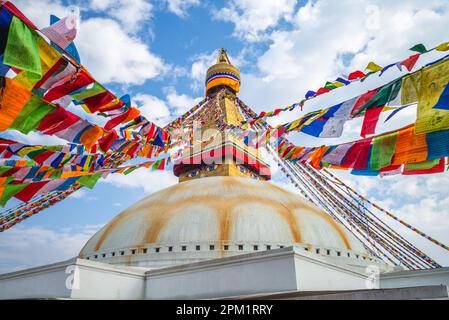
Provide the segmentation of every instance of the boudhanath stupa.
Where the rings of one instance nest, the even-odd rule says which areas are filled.
[[[270,167],[259,150],[246,144],[222,128],[241,124],[246,119],[238,106],[237,96],[240,89],[240,72],[231,62],[226,52],[222,48],[215,64],[206,73],[206,96],[215,103],[205,108],[201,117],[200,128],[204,141],[184,150],[181,158],[173,166],[174,174],[180,179],[178,184],[145,197],[116,216],[89,239],[76,258],[35,268],[0,275],[0,299],[25,298],[118,299],[197,299],[254,297],[280,299],[328,298],[343,299],[417,299],[448,298],[445,285],[449,285],[449,268],[411,271],[389,265],[371,252],[352,230],[297,194],[286,190],[270,182]]]

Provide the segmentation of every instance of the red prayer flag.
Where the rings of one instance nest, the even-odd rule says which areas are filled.
[[[34,161],[40,164],[41,164],[51,156],[54,154],[54,151],[48,150],[34,157],[33,158]]]
[[[67,77],[60,83],[53,87],[44,95],[44,99],[50,102],[58,99],[90,84],[94,82],[94,79],[83,70],[82,70],[75,75],[72,75]]]
[[[355,80],[360,79],[366,76],[366,74],[361,71],[356,71],[354,72],[350,74],[349,73],[348,80],[352,81]]]
[[[111,130],[117,126],[121,123],[127,118],[129,114],[131,109],[130,109],[118,116],[113,118],[107,122],[104,128],[106,129],[104,130]]]
[[[330,92],[330,90],[325,88],[320,88],[316,93],[317,96],[322,94]]]
[[[49,181],[39,181],[41,182],[37,182],[31,183],[19,192],[13,196],[16,198],[24,202],[27,202],[31,200],[37,192],[43,188]]]
[[[405,66],[409,72],[413,69],[419,59],[421,54],[418,53],[418,54],[413,55],[409,57],[409,58],[405,60],[400,63],[401,66]]]
[[[65,110],[65,109],[57,105],[57,108],[52,112],[46,115],[40,123],[37,130],[49,135],[50,135],[63,130],[67,128],[75,123],[81,119],[74,114]]]
[[[348,151],[345,156],[340,166],[344,168],[352,168],[358,170],[362,170],[366,169],[368,161],[369,153],[371,147],[371,143],[372,139],[371,138],[356,142]]]
[[[115,130],[112,130],[110,133],[101,138],[98,142],[98,143],[100,147],[103,152],[106,152],[110,149],[114,142],[118,139],[118,135]]]
[[[92,114],[96,112],[99,111],[100,108],[106,105],[115,99],[114,95],[108,91],[101,93],[91,97],[84,99],[84,103]]]
[[[351,115],[353,115],[359,111],[364,105],[376,95],[379,90],[380,89],[376,89],[369,91],[359,97],[359,98],[355,104],[351,112]]]
[[[382,106],[383,107],[378,107],[369,109],[366,111],[363,123],[361,133],[361,135],[364,139],[367,135],[371,134],[374,134],[380,115],[384,107]]]

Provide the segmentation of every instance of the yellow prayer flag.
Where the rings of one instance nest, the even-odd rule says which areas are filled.
[[[444,42],[446,43],[443,43],[439,45],[435,48],[438,51],[448,51],[449,49],[449,42]]]
[[[21,157],[25,157],[25,156],[33,151],[34,151],[38,150],[42,148],[42,146],[34,146],[32,147],[25,147],[21,149],[17,152],[17,155]]]
[[[421,73],[421,85],[418,98],[417,119],[415,125],[415,133],[424,133],[449,129],[449,110],[435,109],[433,108],[438,102],[441,95],[449,82],[449,60],[445,60],[422,70]]]
[[[60,179],[65,179],[75,177],[90,175],[92,174],[91,172],[73,171],[62,172]]]
[[[297,129],[297,127],[298,127],[300,123],[300,119],[293,121],[290,125],[287,130],[287,132]]]
[[[406,105],[417,102],[421,86],[421,76],[422,72],[418,70],[418,72],[413,73],[404,77],[402,81],[402,88],[401,103],[402,105]]]
[[[370,71],[377,72],[383,70],[383,68],[375,63],[374,62],[370,62],[367,66],[366,69]]]
[[[41,61],[42,75],[45,75],[57,62],[62,56],[60,53],[41,37],[38,37],[37,40],[39,56]],[[14,79],[16,81],[29,90],[33,89],[36,83],[41,80],[41,76],[37,76],[36,74],[31,72],[23,71],[17,75]]]
[[[336,87],[342,87],[346,85],[338,81],[335,82],[333,82],[332,85]]]

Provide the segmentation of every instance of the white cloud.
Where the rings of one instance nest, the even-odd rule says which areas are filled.
[[[165,101],[154,96],[146,94],[137,94],[133,99],[143,115],[148,119],[158,125],[162,126],[167,124],[194,106],[203,99],[201,97],[195,98],[185,94],[181,94],[177,93],[175,88],[171,87],[167,87],[164,89],[165,95]]]
[[[193,107],[204,98],[200,97],[194,98],[188,95],[184,94],[179,94],[174,87],[169,87],[165,89],[167,102],[170,107],[174,110],[174,116],[178,116],[184,113]]]
[[[149,2],[145,0],[91,0],[90,8],[96,11],[101,11],[107,15],[117,20],[127,32],[134,32],[140,30],[144,22],[150,19],[152,15],[153,5]]]
[[[235,27],[235,35],[249,41],[257,41],[263,39],[267,29],[275,27],[282,18],[289,20],[296,4],[296,0],[279,0],[275,1],[269,0],[260,0],[256,1],[250,0],[231,0],[226,7],[220,9],[213,14],[215,19],[234,23]]]
[[[91,5],[99,10],[104,10],[110,18],[91,18],[81,21],[75,42],[83,63],[97,80],[103,83],[115,83],[128,85],[141,84],[162,74],[169,68],[160,57],[151,52],[149,48],[136,34],[133,29],[150,17],[152,5],[142,0],[120,0],[119,2],[106,0],[95,0]],[[44,0],[40,1],[24,0],[15,0],[14,3],[34,22],[40,27],[48,26],[50,13],[62,17],[70,14],[70,7],[64,6],[60,0]]]
[[[154,96],[149,95],[145,94],[139,94],[135,96],[134,95],[133,99],[136,105],[139,106],[139,111],[140,109],[142,115],[146,117],[149,120],[159,125],[164,125],[168,123],[171,118],[171,114],[166,102]]]
[[[445,31],[449,26],[449,3],[445,1],[411,1],[403,2],[356,0],[344,0],[342,1],[310,1],[296,12],[287,28],[278,28],[270,32],[268,38],[268,49],[256,59],[257,72],[242,74],[242,98],[262,109],[270,109],[274,107],[288,105],[302,99],[308,90],[315,90],[322,86],[326,81],[333,80],[338,76],[359,69],[363,70],[370,60],[383,65],[399,61],[413,54],[408,48],[423,41],[428,47],[448,40]],[[355,84],[337,91],[305,104],[308,111],[318,107],[322,108],[365,91],[369,86],[374,87],[391,80],[400,74],[391,69],[380,79],[376,76],[369,79],[361,86]],[[378,25],[370,15],[376,16],[376,9],[380,18]],[[435,59],[435,55],[429,54],[428,57]]]
[[[0,135],[7,137],[12,137],[10,138],[19,142],[31,145],[66,145],[67,141],[59,138],[55,136],[45,135],[38,132],[31,132],[26,135],[18,131],[8,131],[7,134],[3,133]]]
[[[168,9],[171,12],[184,19],[187,15],[187,11],[190,7],[199,5],[201,1],[197,0],[166,0]]]
[[[164,63],[162,59],[151,53],[147,46],[138,38],[131,36],[124,32],[120,25],[115,20],[100,18],[91,18],[81,23],[81,27],[76,41],[82,59],[91,72],[99,81],[104,83],[111,82],[123,84],[142,84],[147,80],[154,78],[166,71],[168,67]]]
[[[158,191],[173,185],[178,182],[178,178],[174,176],[171,172],[167,171],[156,171],[152,172],[144,167],[133,172],[128,175],[110,175],[105,179],[100,182],[110,184],[116,186],[128,188],[134,188],[143,189],[145,193],[150,194]]]
[[[99,199],[97,197],[89,196],[87,191],[85,190],[87,189],[80,189],[70,195],[69,197],[75,199],[81,199],[87,201],[95,201]]]
[[[191,85],[192,90],[196,92],[202,89],[205,90],[205,76],[208,68],[214,64],[217,59],[218,51],[216,50],[209,54],[206,53],[200,54],[195,57],[190,70],[190,77],[193,81]]]
[[[61,18],[62,17],[70,15],[71,12],[69,8],[63,4],[61,0],[41,0],[37,1],[29,0],[11,0],[12,3],[17,6],[19,10],[23,12],[34,24],[40,28],[44,28],[50,24],[50,15],[53,14]]]
[[[3,233],[0,239],[0,274],[51,263],[61,261],[75,257],[87,241],[103,225],[87,225],[81,227],[57,230],[52,230],[44,227],[36,226],[31,227],[17,226]]]

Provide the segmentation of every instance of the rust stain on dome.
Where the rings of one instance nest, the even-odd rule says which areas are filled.
[[[200,205],[208,208],[217,215],[217,241],[225,242],[232,240],[232,232],[237,222],[237,217],[240,213],[235,208],[243,204],[256,203],[272,209],[286,224],[291,232],[291,238],[296,243],[303,243],[301,230],[304,226],[295,213],[296,210],[304,210],[325,220],[337,234],[346,248],[351,250],[351,243],[343,228],[327,214],[307,203],[296,195],[270,183],[262,182],[246,182],[242,179],[228,178],[219,178],[211,184],[185,182],[161,191],[139,202],[112,219],[110,223],[106,225],[95,245],[95,251],[101,249],[105,241],[113,234],[116,229],[130,218],[136,215],[144,215],[146,225],[142,242],[133,245],[142,245],[146,243],[157,243],[162,232],[174,217],[184,212],[183,210],[190,206]],[[266,196],[267,187],[275,193],[282,192],[286,197],[281,200]],[[184,190],[188,190],[186,195]]]

